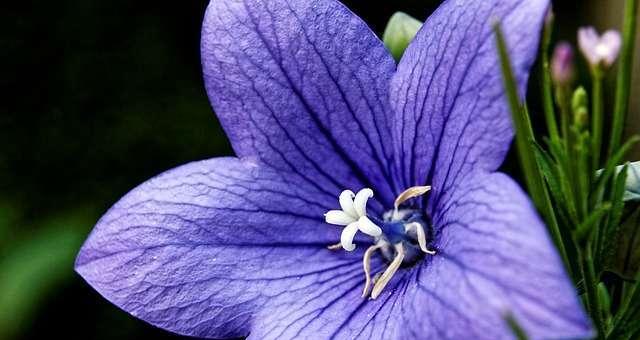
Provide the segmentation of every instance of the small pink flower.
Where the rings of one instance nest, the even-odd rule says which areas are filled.
[[[555,84],[562,85],[567,85],[572,82],[575,74],[574,61],[574,52],[572,46],[567,42],[565,41],[558,43],[554,50],[551,61],[551,75]]]
[[[612,30],[606,31],[601,37],[593,27],[583,27],[578,30],[578,43],[581,51],[591,66],[596,67],[601,65],[605,67],[609,67],[614,63],[618,56],[621,45],[621,38],[619,32]]]

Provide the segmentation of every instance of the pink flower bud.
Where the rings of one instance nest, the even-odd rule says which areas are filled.
[[[596,67],[600,66],[609,67],[614,63],[618,56],[621,45],[621,38],[619,32],[612,30],[606,31],[601,37],[593,27],[583,27],[578,30],[578,43],[582,53],[592,67]]]
[[[572,46],[567,42],[562,41],[556,46],[553,53],[551,61],[551,76],[554,82],[558,85],[568,85],[572,82],[575,73],[574,66],[574,52]]]

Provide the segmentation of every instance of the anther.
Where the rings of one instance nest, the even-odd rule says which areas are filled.
[[[396,256],[384,272],[380,277],[375,283],[371,295],[371,299],[375,299],[380,295],[382,291],[386,286],[397,271],[401,265],[405,255],[404,250],[402,243],[398,243],[394,245],[396,252]]]
[[[415,231],[420,249],[425,253],[432,255],[434,255],[437,253],[433,250],[429,250],[426,245],[426,235],[423,227],[421,223],[416,222],[412,222],[405,225],[405,232]]]
[[[369,294],[369,290],[371,283],[370,269],[370,265],[371,257],[375,251],[382,247],[380,244],[376,244],[369,247],[365,252],[363,258],[363,267],[365,275],[365,286],[363,290],[362,297],[365,298]]]
[[[327,249],[330,250],[338,250],[343,249],[342,246],[342,245],[340,242],[338,243],[327,246]]]
[[[427,193],[431,190],[431,186],[415,186],[407,189],[397,196],[396,200],[394,202],[394,212],[393,214],[394,218],[397,218],[399,206],[403,203],[412,198],[416,197],[421,196]]]

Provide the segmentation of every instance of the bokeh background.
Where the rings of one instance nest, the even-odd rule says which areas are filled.
[[[60,0],[56,1],[17,1],[3,3],[0,18],[0,339],[82,338],[87,339],[170,339],[179,337],[154,328],[124,313],[103,299],[73,272],[73,262],[78,249],[99,216],[132,187],[163,171],[189,161],[233,154],[210,106],[202,82],[199,51],[200,26],[207,0],[174,1],[124,0],[80,1]],[[557,1],[558,37],[574,41],[576,26],[592,23],[599,28],[618,27],[622,16],[622,0]],[[387,20],[396,11],[401,10],[423,20],[440,1],[424,0],[385,1],[379,4],[369,0],[343,1],[371,25],[374,31],[381,35]],[[638,64],[628,133],[639,132],[640,97]],[[516,170],[512,156],[504,168],[508,171]],[[535,76],[532,80],[531,97],[536,98]],[[640,157],[637,149],[634,160]]]

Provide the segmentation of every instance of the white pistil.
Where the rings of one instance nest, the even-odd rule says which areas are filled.
[[[359,218],[358,223],[359,229],[364,233],[371,236],[376,237],[380,236],[382,233],[382,229],[371,221],[367,216],[363,216]]]
[[[405,255],[404,250],[402,243],[398,243],[394,245],[396,252],[396,256],[384,272],[380,277],[375,283],[373,289],[371,293],[371,298],[376,299],[389,282],[393,276],[397,271],[402,263]]]
[[[330,224],[339,225],[347,225],[351,223],[356,220],[354,218],[343,211],[341,210],[330,210],[332,211],[328,211],[325,215],[325,221]]]
[[[355,218],[357,218],[358,215],[354,207],[354,200],[355,194],[350,190],[345,190],[340,194],[339,199],[339,201],[342,211],[351,216]]]
[[[341,235],[341,247],[348,251],[353,251],[355,248],[353,241],[358,230],[369,236],[376,238],[382,235],[382,229],[370,220],[366,215],[366,205],[369,198],[373,197],[373,191],[368,188],[364,188],[354,195],[352,191],[348,190],[344,190],[339,197],[339,202],[342,210],[330,210],[325,215],[325,221],[330,224],[345,226]],[[330,249],[336,248],[332,245]]]
[[[353,244],[353,240],[357,231],[359,230],[358,222],[352,222],[344,228],[342,233],[341,236],[341,243],[343,248],[347,251],[352,251],[355,249],[355,245]]]
[[[357,193],[353,201],[353,205],[354,209],[359,217],[364,216],[366,216],[366,205],[368,201],[369,198],[373,197],[373,192],[372,190],[368,188],[364,188]]]

